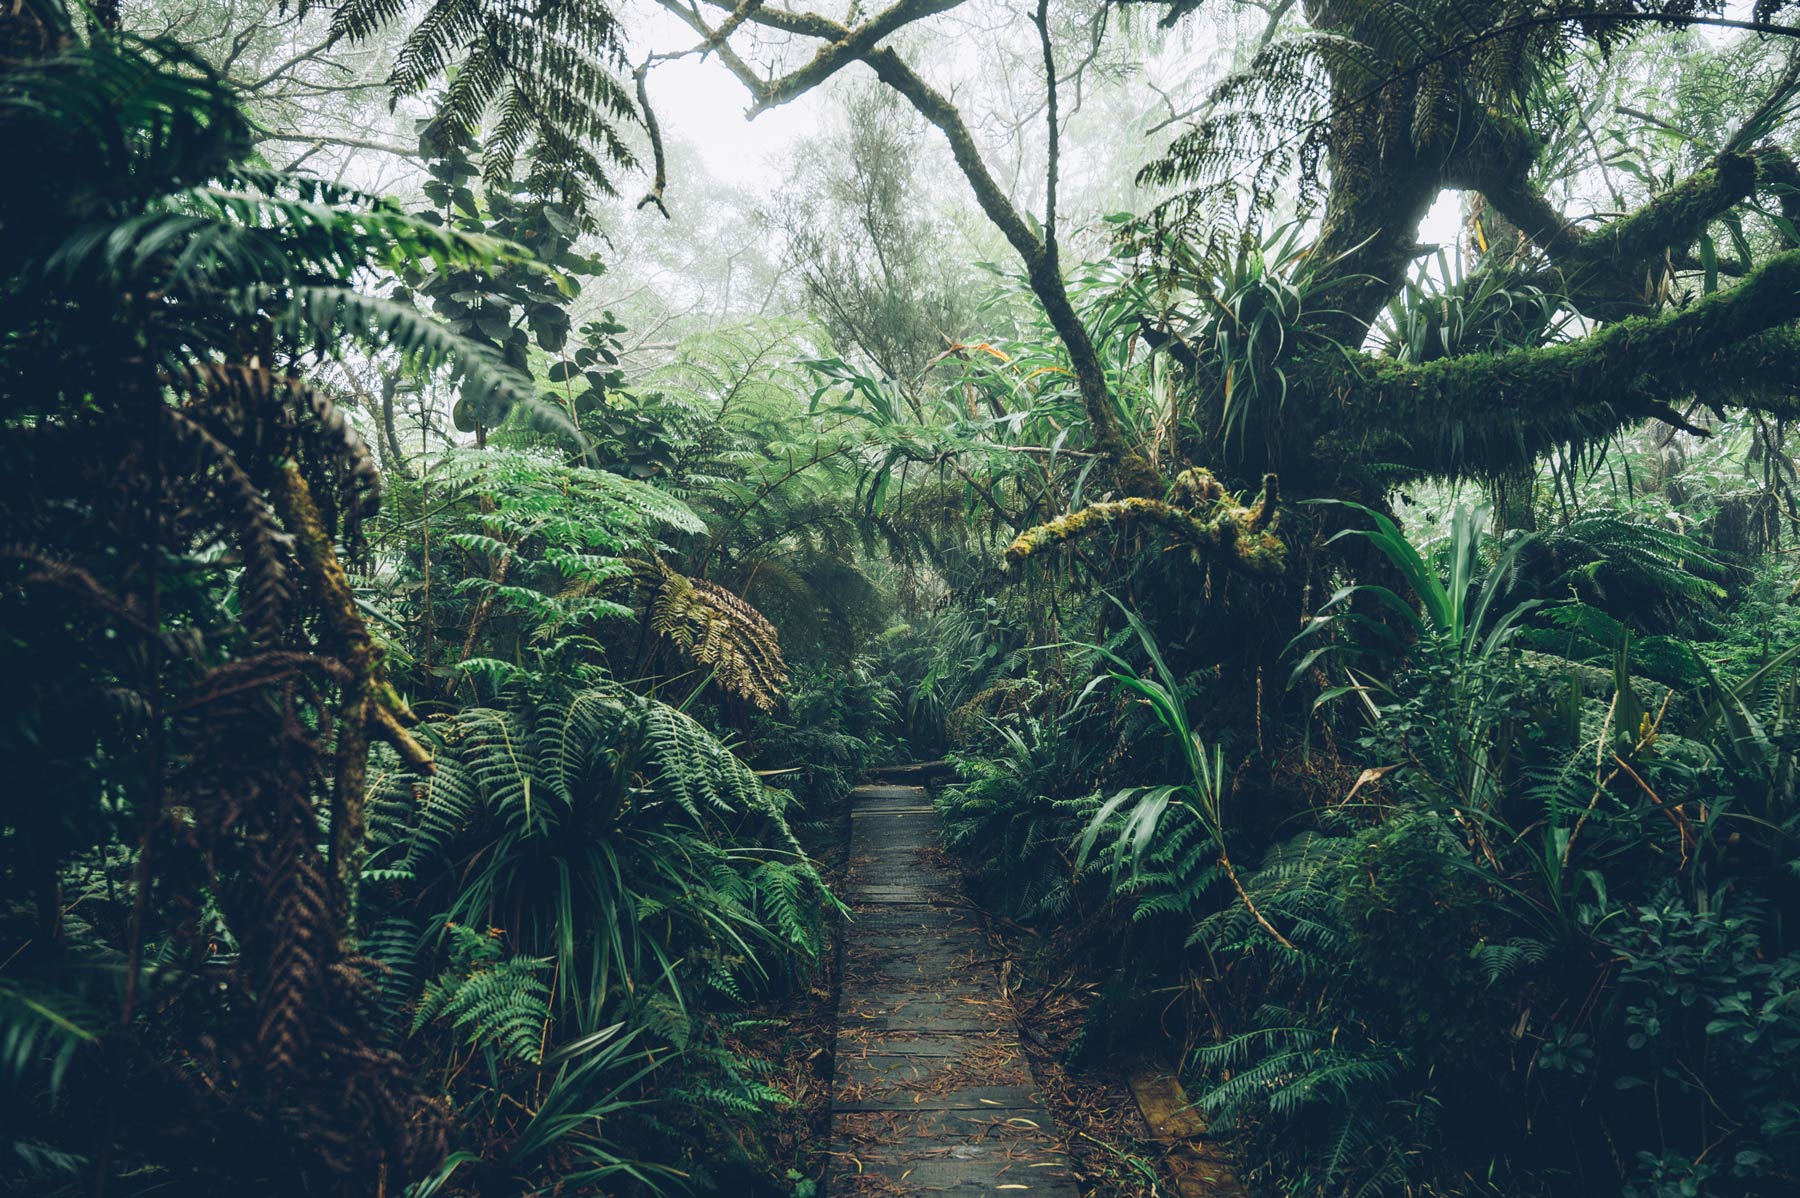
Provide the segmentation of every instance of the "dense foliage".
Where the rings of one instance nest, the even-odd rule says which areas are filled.
[[[20,762],[5,821],[5,1164],[9,1187],[75,1193],[102,1177],[132,1190],[370,1192],[371,1186],[506,1194],[565,1184],[666,1193],[771,1169],[756,1137],[781,1096],[725,1041],[736,1012],[809,976],[837,907],[790,828],[788,792],[772,790],[712,730],[757,728],[758,752],[808,762],[807,793],[826,799],[859,773],[883,727],[839,731],[829,757],[772,714],[791,686],[773,625],[734,590],[685,568],[735,580],[765,565],[801,595],[817,575],[759,494],[784,459],[747,450],[801,410],[761,400],[724,419],[725,396],[693,383],[686,407],[605,416],[605,438],[581,430],[606,406],[541,400],[510,336],[442,317],[478,281],[510,281],[541,346],[564,349],[574,277],[589,262],[528,257],[515,223],[490,230],[406,214],[387,201],[256,164],[240,96],[179,45],[75,27],[62,9],[32,6],[7,18],[1,121],[8,149],[45,167],[5,189],[5,645],[7,746]],[[477,406],[497,438],[480,449],[449,444],[434,423],[401,448],[401,388]],[[806,660],[818,690],[862,667],[828,653]],[[386,377],[384,410],[362,406],[370,371]],[[603,321],[571,360],[607,354]],[[681,707],[706,702],[712,728]]]
[[[25,0],[0,13],[0,153],[0,263],[0,735],[13,782],[0,806],[0,1181],[18,1193],[811,1194],[822,1149],[794,1149],[795,1095],[829,1045],[777,1046],[785,1012],[830,997],[838,799],[877,761],[950,755],[961,777],[936,802],[976,893],[1093,1000],[1070,1067],[1167,1054],[1257,1194],[1763,1196],[1800,1185],[1800,629],[1793,368],[1800,311],[1799,32],[1789,3],[1175,2],[1149,28],[1113,4],[1034,5],[1007,60],[1044,95],[992,148],[992,117],[927,80],[932,56],[907,53],[948,0],[829,17],[762,4],[662,3],[700,42],[627,59],[626,12],[592,0],[211,10]],[[652,102],[657,70],[713,59],[765,110],[809,94],[840,97],[843,122],[796,154],[778,202],[692,226]],[[1230,70],[1190,74],[1154,125],[1116,97],[1181,37],[1224,29]],[[712,309],[657,290],[658,236],[678,241],[696,290],[741,295]],[[1079,109],[1106,103],[1083,220],[1069,199]],[[353,156],[333,182],[302,169],[330,147],[402,158],[412,182],[389,187]],[[379,126],[290,135],[270,126],[308,106]],[[612,202],[640,160],[652,177],[642,204]]]

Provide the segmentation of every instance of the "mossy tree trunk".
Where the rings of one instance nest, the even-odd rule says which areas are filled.
[[[1754,117],[1711,162],[1635,210],[1590,228],[1559,211],[1533,179],[1544,149],[1532,130],[1540,114],[1527,111],[1532,55],[1559,54],[1579,39],[1612,39],[1665,18],[1626,6],[1587,19],[1534,16],[1507,27],[1505,6],[1469,6],[1458,22],[1502,21],[1473,39],[1412,31],[1380,51],[1383,22],[1394,31],[1390,9],[1361,0],[1302,0],[1311,30],[1371,53],[1319,57],[1329,103],[1319,144],[1327,184],[1311,284],[1327,295],[1305,330],[1322,349],[1285,366],[1281,411],[1270,417],[1267,444],[1234,459],[1222,443],[1189,444],[1164,474],[1155,470],[1119,420],[1102,361],[1063,283],[1055,240],[1053,202],[1040,231],[988,170],[962,114],[887,43],[913,23],[956,7],[959,0],[900,0],[853,23],[756,2],[661,0],[741,79],[760,110],[789,101],[855,63],[865,65],[943,134],[980,207],[1011,244],[1070,359],[1094,448],[1108,463],[1112,491],[1094,508],[1027,532],[1010,551],[1016,561],[1095,532],[1134,536],[1146,528],[1187,544],[1211,584],[1213,568],[1257,577],[1257,604],[1272,629],[1303,614],[1334,568],[1317,563],[1336,516],[1297,512],[1281,526],[1288,554],[1245,553],[1234,515],[1184,502],[1175,471],[1201,465],[1228,491],[1253,492],[1273,473],[1287,498],[1344,497],[1380,505],[1395,482],[1434,477],[1519,478],[1549,451],[1579,451],[1647,418],[1700,432],[1681,412],[1694,398],[1788,413],[1798,406],[1786,382],[1800,343],[1800,250],[1731,267],[1737,284],[1688,307],[1670,307],[1672,283],[1710,224],[1762,195],[1800,219],[1800,172],[1781,149],[1751,145]],[[1494,265],[1566,298],[1594,330],[1568,343],[1405,364],[1362,352],[1370,333],[1421,255],[1419,224],[1445,190],[1468,190],[1518,231],[1527,250]],[[731,38],[746,23],[817,42],[815,56],[773,79],[737,55]],[[1040,12],[1051,113],[1058,80]],[[1341,567],[1380,570],[1380,562],[1345,563],[1342,541],[1333,551]],[[1258,514],[1254,537],[1266,537],[1276,513]],[[1512,73],[1496,85],[1492,64],[1504,59]],[[1278,559],[1286,580],[1267,578]],[[1196,6],[1176,0],[1171,17]]]

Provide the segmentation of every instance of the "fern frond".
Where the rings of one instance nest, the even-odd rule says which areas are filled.
[[[689,579],[658,560],[634,563],[651,631],[667,638],[701,666],[712,671],[713,681],[727,692],[766,710],[773,710],[789,677],[774,628],[760,612],[726,589],[706,580]]]

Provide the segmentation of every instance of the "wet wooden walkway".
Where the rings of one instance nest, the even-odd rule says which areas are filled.
[[[1038,1096],[1001,986],[1000,968],[962,899],[956,872],[938,848],[938,818],[921,786],[869,785],[851,794],[850,864],[845,898],[854,912],[844,940],[844,966],[835,1050],[831,1157],[824,1198],[894,1198],[939,1195],[1035,1198],[1079,1198],[1055,1127]]]

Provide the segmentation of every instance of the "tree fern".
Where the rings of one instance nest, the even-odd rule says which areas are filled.
[[[377,807],[385,822],[372,830],[378,864],[399,853],[418,891],[440,894],[444,922],[474,926],[496,910],[509,911],[508,938],[525,955],[558,958],[558,1001],[570,1004],[585,1026],[594,1027],[621,987],[669,987],[678,1006],[685,971],[725,960],[755,984],[818,951],[817,920],[832,903],[788,827],[780,799],[696,720],[672,707],[613,686],[568,692],[520,690],[509,707],[468,709],[436,730],[439,763],[428,778],[389,775],[396,798]],[[464,853],[477,852],[477,869],[450,886],[447,872]]]
[[[448,82],[424,139],[430,153],[481,143],[484,175],[495,184],[522,176],[541,194],[560,193],[585,214],[595,195],[614,195],[613,171],[636,164],[624,131],[642,119],[622,76],[626,38],[615,11],[603,0],[555,0],[528,13],[486,0],[430,0],[402,41],[389,82],[394,97],[419,95],[442,79]],[[350,0],[337,6],[332,21],[335,36],[354,41],[367,40],[398,25],[415,7],[403,0]]]
[[[1624,514],[1603,511],[1581,514],[1563,525],[1535,535],[1524,550],[1519,566],[1546,597],[1574,595],[1604,610],[1633,620],[1643,632],[1690,631],[1705,627],[1705,621],[1727,594],[1726,584],[1733,580],[1733,569],[1724,559],[1688,535]]]
[[[116,7],[93,13],[33,0],[0,13],[0,137],[17,160],[35,163],[0,189],[0,322],[0,458],[6,675],[14,682],[6,748],[42,804],[7,813],[0,869],[39,900],[33,954],[66,955],[61,869],[123,841],[142,854],[140,872],[111,878],[101,892],[136,912],[78,937],[121,963],[114,1087],[152,1087],[179,1073],[183,1098],[137,1112],[144,1135],[122,1135],[90,1080],[55,1113],[9,1103],[5,1118],[105,1129],[85,1147],[117,1172],[206,1189],[263,1188],[278,1158],[282,1184],[328,1193],[385,1165],[395,1186],[407,1185],[441,1146],[442,1112],[421,1102],[416,1080],[374,1028],[370,961],[354,953],[348,910],[358,885],[368,738],[384,738],[418,770],[426,763],[343,568],[382,497],[380,470],[329,385],[345,364],[379,359],[506,384],[478,350],[376,292],[396,269],[492,265],[511,250],[409,218],[365,194],[249,166],[253,129],[233,90],[183,46],[112,33]],[[22,994],[54,980],[25,955],[7,970]],[[201,1005],[162,1002],[161,985],[205,978]],[[180,1159],[178,1127],[210,1138],[221,1150]],[[139,804],[180,805],[180,831]],[[236,954],[229,970],[206,960],[218,945]],[[145,835],[122,833],[140,815]],[[61,1050],[41,1040],[46,1064]]]

